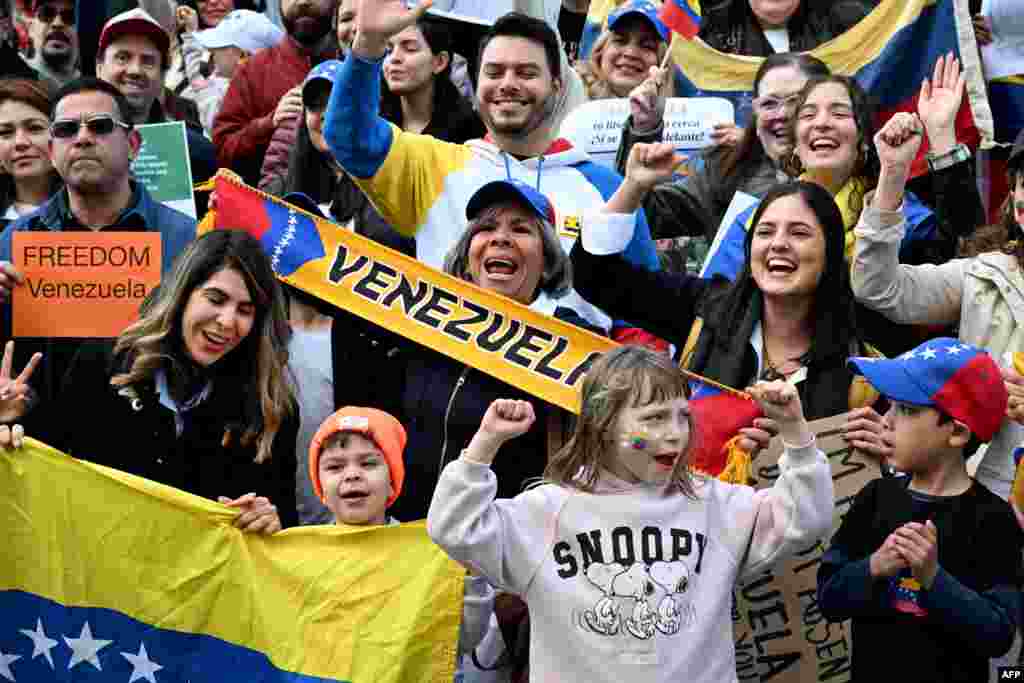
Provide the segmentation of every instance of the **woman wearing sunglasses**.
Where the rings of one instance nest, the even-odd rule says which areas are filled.
[[[50,161],[48,145],[50,138],[50,98],[38,82],[20,79],[2,79],[0,83],[0,230],[17,219],[34,211],[59,189],[63,182]]]

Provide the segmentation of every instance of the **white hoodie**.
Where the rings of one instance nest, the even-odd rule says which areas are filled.
[[[543,484],[509,500],[495,500],[496,479],[490,467],[459,458],[444,469],[435,492],[427,518],[428,533],[451,557],[483,575],[494,586],[522,596],[529,606],[531,619],[530,682],[617,683],[671,681],[722,683],[736,681],[731,607],[733,586],[739,577],[754,574],[828,533],[835,503],[827,458],[813,445],[787,450],[779,462],[780,476],[772,488],[759,491],[706,478],[697,479],[697,500],[655,489],[631,486],[604,472],[594,493],[584,493],[560,485]]]

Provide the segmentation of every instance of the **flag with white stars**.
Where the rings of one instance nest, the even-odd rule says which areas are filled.
[[[270,537],[243,533],[230,524],[236,512],[213,502],[130,475],[65,456],[30,439],[24,450],[0,453],[0,527],[5,530],[4,558],[0,571],[0,683],[80,682],[149,683],[308,683],[452,681],[465,573],[428,538],[423,523],[371,528],[318,527],[289,530]]]

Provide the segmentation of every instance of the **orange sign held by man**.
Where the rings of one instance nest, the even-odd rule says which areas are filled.
[[[13,337],[116,337],[136,318],[142,301],[160,281],[161,249],[160,234],[153,232],[89,232],[75,233],[46,231],[42,232],[16,232],[13,236],[13,262],[25,276],[24,286],[15,288],[12,303]]]

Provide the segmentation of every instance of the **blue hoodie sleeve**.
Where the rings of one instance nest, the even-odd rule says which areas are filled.
[[[385,161],[393,141],[393,131],[388,122],[379,115],[380,85],[383,60],[370,61],[351,54],[343,63],[332,89],[324,121],[324,136],[328,146],[340,166],[356,178],[369,178],[375,175]]]
[[[1012,645],[1020,617],[1020,595],[1019,588],[1008,584],[998,585],[987,591],[979,593],[964,585],[940,566],[931,589],[922,592],[922,602],[929,612],[929,618],[940,622],[948,629],[958,634],[967,650],[984,654],[990,658],[999,657],[1006,653]]]

